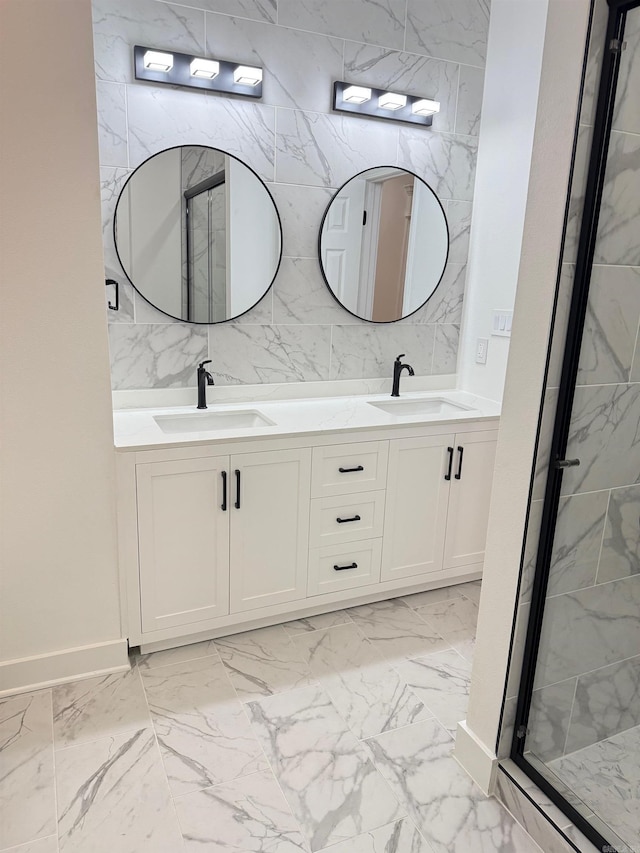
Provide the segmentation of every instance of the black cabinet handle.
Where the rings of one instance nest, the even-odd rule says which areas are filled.
[[[227,511],[227,472],[222,470],[221,474],[223,486],[223,498],[221,506],[222,511]]]
[[[241,504],[241,473],[239,469],[235,469],[236,485],[236,495],[235,508],[240,510]]]
[[[454,447],[448,447],[447,450],[449,455],[447,472],[444,476],[444,479],[448,481],[452,478],[451,477],[453,463]]]
[[[354,517],[348,518],[336,518],[336,522],[342,524],[340,523],[344,523],[360,521],[361,519],[360,515],[355,515]]]
[[[457,472],[455,475],[455,480],[460,480],[462,471],[463,457],[464,448],[459,445],[457,449],[459,453],[458,468]]]
[[[343,566],[339,566],[334,564],[334,570],[339,571],[354,569],[358,567],[357,563],[353,562],[351,565]]]
[[[339,467],[339,469],[338,469],[340,473],[344,473],[359,472],[364,470],[364,467],[362,465],[358,465],[358,466],[350,468]]]

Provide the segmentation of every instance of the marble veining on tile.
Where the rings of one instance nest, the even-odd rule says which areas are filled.
[[[637,201],[640,196],[640,135],[612,131],[610,141],[594,258],[595,264],[617,264],[640,267],[640,246],[637,239],[638,230],[640,226],[640,208]]]
[[[576,688],[576,677],[538,689],[533,692],[528,726],[530,731],[526,746],[543,762],[551,761],[564,754]]]
[[[405,603],[411,608],[415,610],[428,604],[432,604],[450,600],[462,596],[461,585],[454,585],[434,589],[401,597],[399,600]]]
[[[362,745],[347,728],[324,691],[318,687],[308,687],[253,702],[247,706],[254,726],[277,779],[312,851],[317,851],[334,843],[346,840],[401,818],[404,813],[383,778],[376,770]]]
[[[346,611],[339,610],[307,617],[282,624],[289,635],[296,636],[301,633],[312,632],[345,624],[350,624],[352,621]]]
[[[51,835],[32,842],[27,842],[25,844],[5,849],[4,853],[58,853],[58,840],[57,835]]]
[[[59,822],[58,827],[60,853],[146,853],[175,853],[181,849],[182,839],[154,735],[151,728],[114,736],[60,750],[56,756],[56,773]]]
[[[423,132],[407,130],[400,137],[398,165],[416,173],[425,180],[441,199],[449,199],[471,201],[473,197],[478,141],[476,137],[441,133],[425,137]]]
[[[230,851],[241,851],[245,853],[307,853],[308,848],[288,805],[272,773],[266,770],[241,779],[177,798],[175,804],[184,840],[185,853],[196,851],[203,853],[226,853]]]
[[[204,48],[204,12],[182,5],[167,3],[159,3],[154,0],[136,0],[135,5],[129,0],[92,0],[93,16],[95,63],[97,79],[120,82],[131,82],[133,78],[132,47],[136,44],[159,46],[165,49],[197,54]]]
[[[420,617],[416,611],[412,610],[400,599],[390,599],[353,608],[348,611],[354,622],[386,660],[393,662],[423,656],[449,647],[449,643]]]
[[[431,0],[427,3],[422,0],[408,0],[406,44],[407,49],[419,53],[473,65],[483,66],[485,61],[489,20],[489,0]]]
[[[128,87],[128,133],[130,166],[135,167],[153,154],[168,147],[180,145],[203,145],[221,149],[240,158],[265,180],[274,180],[274,143],[275,109],[267,105],[211,96],[197,91],[180,91],[167,87]]]
[[[431,713],[402,676],[383,660],[380,654],[353,623],[352,623],[302,635],[296,641],[297,646],[304,651],[311,672],[329,696],[338,711],[356,737],[361,739],[429,717]]]
[[[640,267],[593,266],[592,271],[577,381],[578,385],[594,385],[629,381],[640,316]]]
[[[96,85],[100,161],[103,166],[128,167],[126,101],[125,86],[114,83],[98,81]]]
[[[638,520],[640,516],[640,486],[636,485],[611,491],[607,510],[605,530],[597,573],[597,582],[602,583],[619,578],[631,576],[640,572],[640,541],[638,537]]]
[[[288,183],[337,188],[355,174],[365,169],[383,164],[395,165],[397,153],[399,130],[394,126],[383,122],[374,124],[362,118],[339,114],[324,114],[298,110],[281,110],[278,114],[276,141],[276,181]]]
[[[276,23],[277,17],[277,0],[194,0],[194,5],[208,10],[255,20]]]
[[[478,137],[480,128],[480,117],[484,87],[484,70],[463,65],[460,68],[460,84],[458,94],[455,132]]]
[[[468,660],[472,661],[475,644],[476,625],[478,616],[478,606],[468,598],[462,596],[451,600],[428,605],[418,608],[416,612],[455,649]]]
[[[366,741],[375,764],[390,784],[393,791],[435,853],[469,853],[476,850],[485,853],[539,853],[539,849],[512,817],[495,799],[485,797],[451,755],[453,740],[436,720],[429,720],[379,735]]]
[[[146,670],[194,660],[205,657],[212,657],[219,661],[219,657],[214,639],[175,647],[153,653],[141,654],[136,657],[136,664],[141,673]]]
[[[119,390],[162,387],[192,387],[195,382],[197,363],[207,358],[207,327],[175,323],[161,324],[110,324],[109,329],[109,339],[113,388]]]
[[[405,352],[407,361],[411,364],[418,375],[426,375],[432,372],[434,340],[436,326],[386,324],[382,326],[356,325],[338,325],[333,327],[331,354],[331,379],[349,379],[358,377],[373,378],[385,378],[391,375],[393,360],[401,352]],[[411,378],[404,376],[402,387],[410,391]]]
[[[640,765],[637,758],[637,747],[640,734],[640,729],[636,727],[554,761],[550,767],[582,800],[591,809],[633,850],[640,835]]]
[[[396,668],[401,678],[447,731],[454,737],[458,723],[465,720],[471,680],[471,664],[453,649],[445,650],[422,657],[396,664]]]
[[[278,0],[278,20],[281,25],[328,34],[373,44],[399,48],[403,47],[405,18],[405,0],[352,0],[346,5],[343,0]]]
[[[539,663],[536,670],[536,686],[539,687],[569,678],[627,658],[637,656],[640,645],[640,574],[547,599],[539,655]]]
[[[209,356],[213,361],[213,370],[217,384],[300,382],[325,380],[329,378],[331,327],[326,325],[311,326],[303,325],[253,326],[238,324],[218,324],[209,328]]]
[[[127,672],[96,677],[53,687],[53,712],[55,745],[57,750],[76,744],[143,728],[151,724],[138,670],[134,667]]]
[[[178,664],[143,670],[143,683],[169,783],[173,795],[177,796],[266,769],[266,762],[240,703],[220,661],[210,656]]]
[[[434,853],[414,825],[407,817],[401,820],[373,830],[367,833],[337,844],[327,848],[326,853]]]
[[[322,275],[317,258],[283,258],[274,286],[274,300],[273,319],[276,324],[304,324],[359,323],[358,319],[347,312],[331,293]]]
[[[590,586],[595,582],[603,534],[605,517],[609,495],[608,491],[602,491],[562,498],[559,503],[547,594],[553,595]]]
[[[624,661],[618,662],[578,677],[565,748],[565,753],[571,753],[609,737],[640,725],[640,655]]]
[[[0,700],[0,850],[55,833],[56,822],[51,692],[45,691],[24,694]]]
[[[207,51],[210,56],[233,56],[236,61],[263,67],[263,98],[265,103],[276,106],[329,112],[332,106],[332,81],[342,78],[342,60],[343,44],[340,40],[323,35],[220,15],[208,14],[207,19]]]
[[[239,697],[244,701],[281,692],[314,683],[303,655],[289,635],[281,625],[269,627],[232,635],[215,641],[221,658],[231,681]]]
[[[456,63],[438,61],[424,56],[378,47],[374,45],[347,41],[345,45],[345,80],[356,81],[361,85],[399,91],[411,95],[431,98],[440,102],[440,112],[433,117],[432,131],[454,131],[459,67]]]

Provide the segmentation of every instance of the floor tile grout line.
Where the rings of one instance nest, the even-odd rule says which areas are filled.
[[[166,783],[170,802],[177,828],[180,834],[182,850],[185,851],[185,842],[182,828],[177,811],[169,777],[166,767],[162,750],[160,747],[159,741],[148,696],[144,684],[144,680],[136,664],[136,670],[142,689],[148,713],[157,754],[160,760]]]

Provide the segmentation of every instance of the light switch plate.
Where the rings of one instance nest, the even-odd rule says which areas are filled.
[[[494,336],[503,336],[510,337],[512,324],[513,312],[512,310],[503,310],[497,309],[492,312],[492,327],[491,334]]]

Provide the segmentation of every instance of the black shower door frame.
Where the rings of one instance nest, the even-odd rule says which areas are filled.
[[[614,852],[615,848],[526,757],[525,747],[552,555],[563,473],[567,465],[566,454],[591,277],[615,101],[618,75],[627,12],[640,6],[640,0],[608,0],[609,13],[583,211],[568,322],[568,326],[550,454],[529,619],[526,635],[522,673],[517,703],[511,758],[598,849]]]

